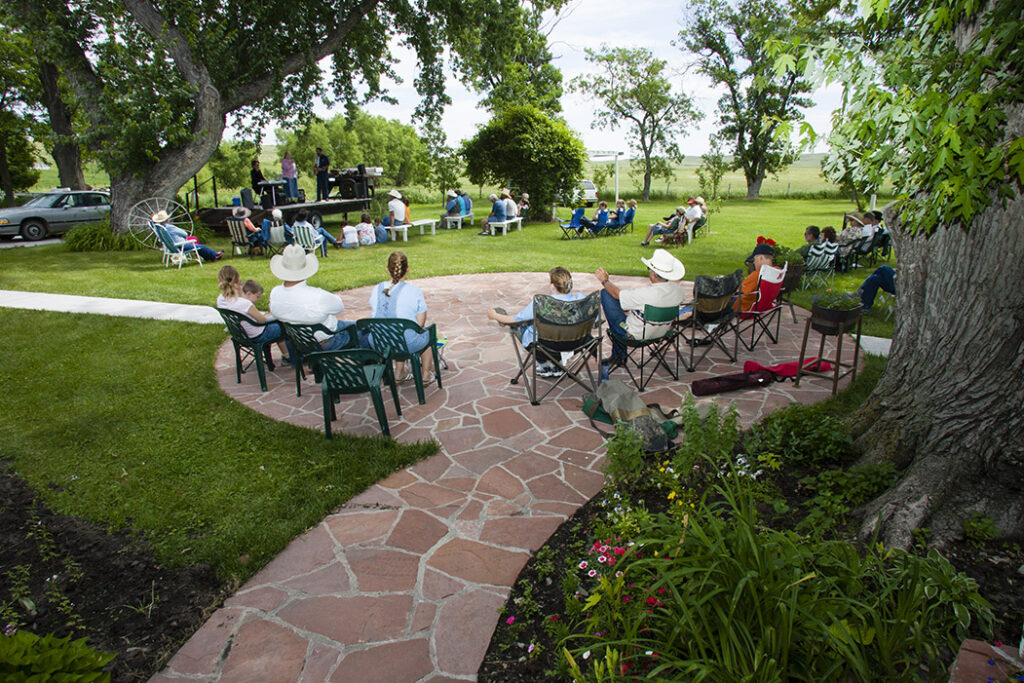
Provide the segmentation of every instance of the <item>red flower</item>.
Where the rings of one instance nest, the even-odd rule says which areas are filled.
[[[772,247],[776,246],[776,242],[770,238],[767,238],[763,236],[758,236],[757,240],[757,244],[767,244]]]

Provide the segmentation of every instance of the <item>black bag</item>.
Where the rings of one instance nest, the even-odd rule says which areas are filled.
[[[755,372],[738,373],[694,381],[691,385],[691,391],[696,396],[703,396],[726,392],[766,386],[772,383],[776,378],[773,372],[766,370],[753,371]]]

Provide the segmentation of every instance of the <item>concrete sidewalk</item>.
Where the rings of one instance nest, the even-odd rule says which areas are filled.
[[[211,324],[223,324],[223,320],[212,306],[193,305],[110,298],[0,290],[0,307],[76,313],[85,313]]]

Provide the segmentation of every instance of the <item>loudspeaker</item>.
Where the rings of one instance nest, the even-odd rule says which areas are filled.
[[[260,201],[261,205],[264,210],[268,210],[272,209],[273,205],[273,196],[269,193],[265,193],[261,195]]]
[[[298,196],[297,198],[299,203],[304,203],[306,200],[306,194],[304,189],[300,188],[298,190]]]

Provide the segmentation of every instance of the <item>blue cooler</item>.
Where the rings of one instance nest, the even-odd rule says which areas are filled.
[[[238,196],[234,196],[232,199],[232,206],[237,207],[241,206],[241,198]]]

